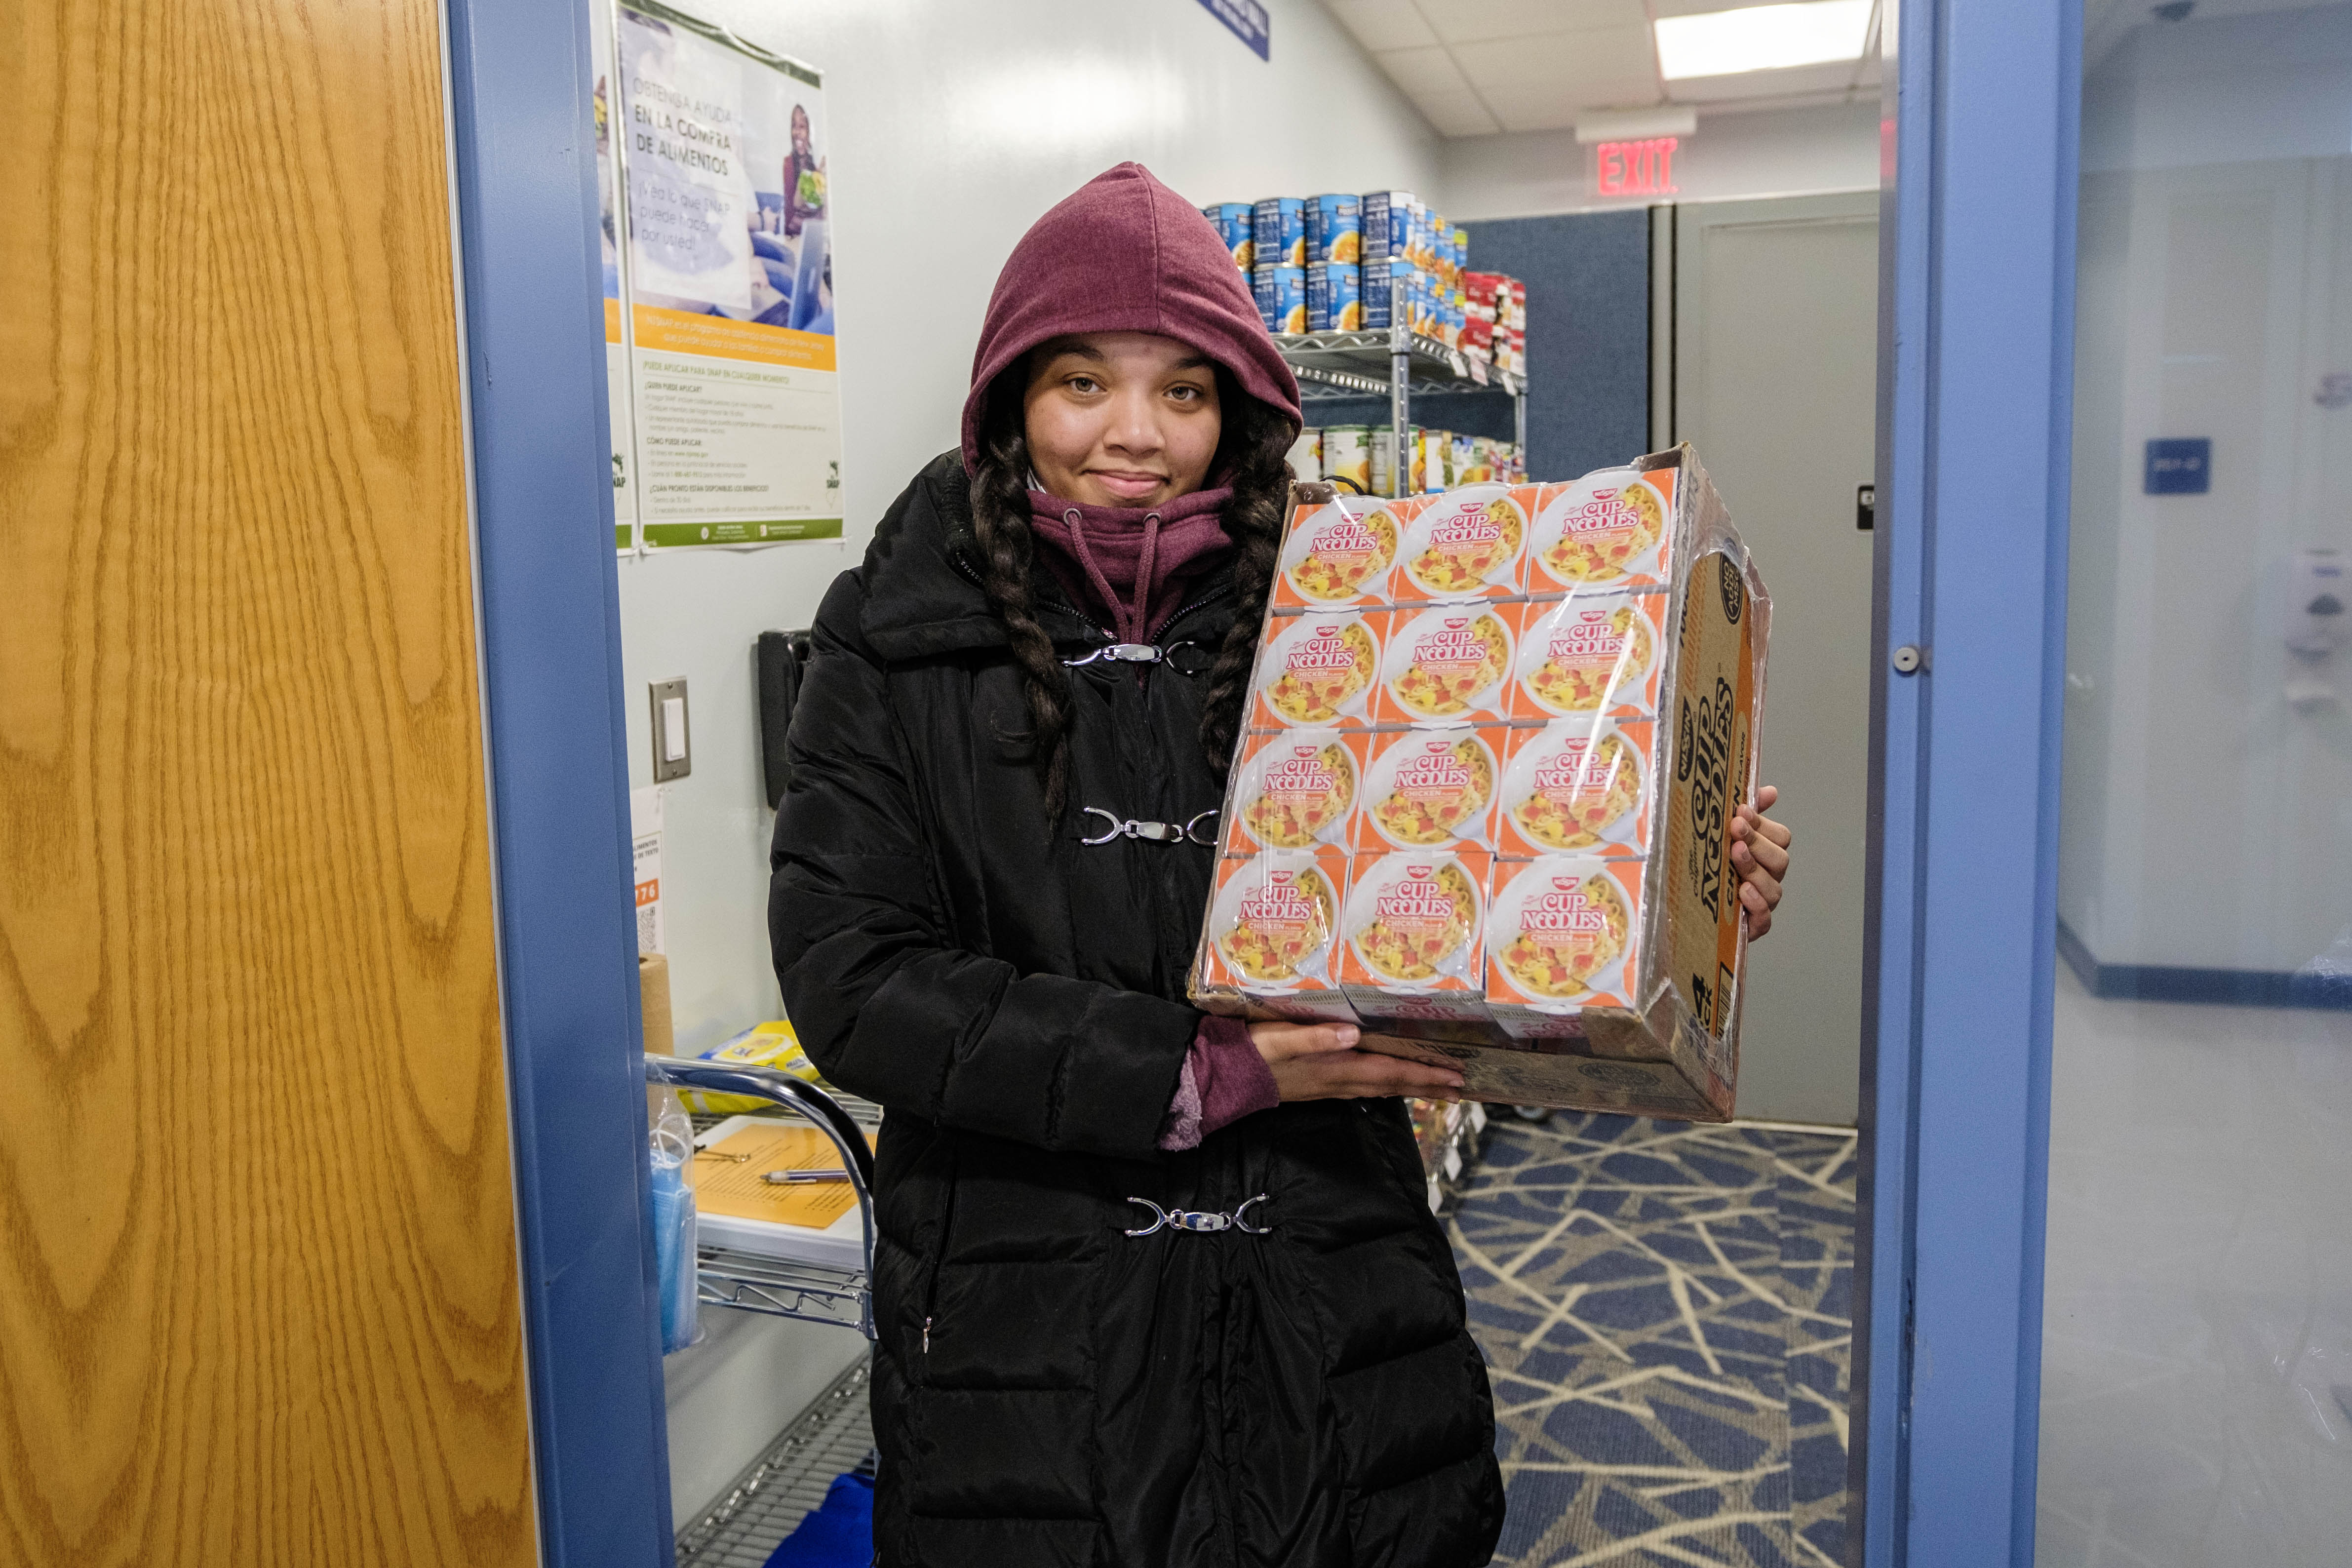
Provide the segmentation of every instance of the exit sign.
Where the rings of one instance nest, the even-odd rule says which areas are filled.
[[[1595,143],[1595,192],[1601,196],[1657,196],[1676,194],[1672,164],[1679,145],[1679,137],[1663,137]]]

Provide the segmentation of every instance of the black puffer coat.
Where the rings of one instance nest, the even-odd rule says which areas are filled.
[[[1428,1212],[1408,1121],[1397,1100],[1297,1102],[1250,1116],[1177,1155],[1155,1145],[1199,1016],[1181,998],[1213,869],[1213,849],[1124,838],[1089,847],[1090,805],[1124,817],[1181,823],[1219,805],[1223,791],[1196,739],[1205,681],[1171,667],[1099,664],[1074,671],[1070,822],[1049,835],[1037,773],[1013,742],[1028,722],[1021,675],[977,582],[964,472],[952,453],[930,465],[891,508],[865,560],[826,595],[790,737],[793,775],[776,826],[770,925],[783,998],[805,1046],[831,1079],[888,1108],[878,1150],[875,1429],[881,1455],[875,1533],[887,1565],[1370,1565],[1435,1568],[1486,1563],[1502,1519],[1490,1397],[1445,1236]],[[1268,1232],[1121,1234],[1151,1220],[1131,1199],[1227,1215],[1259,1193]],[[1161,639],[1213,649],[1234,614],[1223,584],[1179,612]],[[1071,657],[1108,639],[1063,606],[1044,619]]]

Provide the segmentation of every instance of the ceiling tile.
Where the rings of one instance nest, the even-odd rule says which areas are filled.
[[[1857,66],[1853,60],[1705,78],[1682,79],[1666,84],[1669,97],[1677,103],[1706,104],[1845,89],[1853,84]]]
[[[1442,136],[1489,135],[1501,129],[1444,47],[1433,47],[1384,51],[1373,58]]]
[[[1601,107],[1633,107],[1658,102],[1662,98],[1648,27],[1638,26],[1455,46],[1453,54],[1507,131],[1549,130],[1571,125],[1579,110]]]
[[[1323,0],[1325,8],[1347,27],[1364,49],[1370,52],[1433,45],[1438,38],[1412,0]]]
[[[1449,43],[1480,42],[1495,39],[1645,25],[1645,16],[1641,0],[1421,0],[1422,8],[1439,38]]]

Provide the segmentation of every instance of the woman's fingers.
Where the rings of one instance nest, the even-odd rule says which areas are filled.
[[[1276,1022],[1263,1022],[1250,1025],[1251,1039],[1270,1064],[1297,1058],[1353,1049],[1361,1035],[1354,1025],[1307,1025]]]
[[[1745,914],[1748,938],[1752,942],[1763,937],[1770,929],[1773,921],[1773,910],[1779,900],[1779,889],[1775,883],[1769,897],[1752,881],[1747,881],[1740,888],[1740,900]]]
[[[1372,1052],[1353,1051],[1291,1064],[1290,1070],[1300,1079],[1300,1093],[1285,1098],[1368,1098],[1415,1094],[1430,1099],[1458,1094],[1463,1083],[1458,1072]]]
[[[1777,802],[1780,793],[1776,786],[1767,784],[1759,787],[1756,806],[1756,811],[1762,812],[1769,811]]]

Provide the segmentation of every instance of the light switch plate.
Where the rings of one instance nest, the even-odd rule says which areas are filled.
[[[681,678],[648,684],[654,781],[660,783],[688,776],[691,770],[690,722],[686,679]],[[676,709],[666,706],[674,700]],[[677,721],[673,734],[672,717]]]

